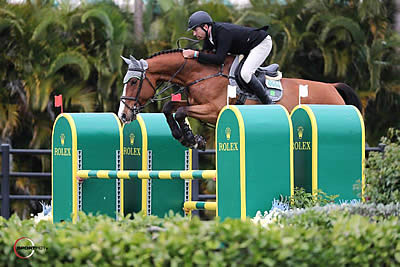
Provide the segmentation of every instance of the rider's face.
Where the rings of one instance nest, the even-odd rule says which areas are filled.
[[[197,27],[193,30],[193,35],[199,40],[204,40],[206,37],[206,32],[199,26]],[[203,27],[207,32],[208,30],[208,25],[204,25]]]

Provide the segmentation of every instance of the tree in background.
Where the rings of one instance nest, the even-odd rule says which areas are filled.
[[[268,62],[278,62],[286,77],[296,77],[327,82],[345,82],[355,89],[362,99],[365,109],[367,140],[369,144],[374,145],[378,143],[380,136],[384,135],[388,127],[400,127],[400,116],[395,116],[392,112],[399,111],[398,101],[400,91],[398,69],[400,57],[396,50],[400,45],[400,35],[393,30],[394,19],[393,10],[394,1],[356,0],[341,1],[325,0],[316,0],[310,1],[300,0],[286,1],[265,0],[261,1],[251,1],[252,6],[247,9],[241,20],[259,24],[263,21],[268,22],[271,26],[270,32],[273,37],[274,43],[272,54]],[[376,104],[375,95],[383,99],[379,100],[384,106]],[[385,90],[392,93],[378,93]]]
[[[126,47],[128,31],[127,15],[120,11],[118,7],[111,3],[102,3],[86,5],[81,5],[75,8],[64,2],[57,6],[47,1],[37,1],[20,4],[5,4],[0,11],[2,18],[0,29],[1,46],[0,67],[0,72],[2,76],[1,87],[1,102],[5,113],[0,118],[11,118],[7,125],[2,129],[3,138],[8,140],[16,146],[37,148],[42,147],[50,147],[50,141],[51,129],[55,116],[52,106],[54,94],[63,94],[66,110],[87,112],[94,111],[112,111],[116,109],[119,95],[123,85],[115,80],[121,81],[122,77],[120,56]],[[24,131],[22,139],[17,133]]]
[[[37,1],[18,4],[9,4],[3,1],[0,10],[0,74],[2,78],[0,84],[0,124],[1,142],[7,142],[15,148],[51,148],[51,131],[56,114],[53,107],[53,97],[57,94],[63,94],[65,110],[70,112],[113,111],[117,109],[122,88],[121,56],[126,48],[129,33],[128,20],[129,16],[112,3],[81,4],[75,8],[65,1],[56,6],[53,1]],[[19,177],[10,192],[22,194],[48,194],[52,191],[49,184]],[[28,160],[14,160],[12,168],[21,171],[50,171],[50,161],[41,157]],[[23,212],[22,202],[14,202],[12,208]]]
[[[141,43],[143,40],[144,29],[143,26],[143,1],[141,0],[135,0],[134,3],[134,25],[135,29],[134,33],[135,39],[137,43]]]

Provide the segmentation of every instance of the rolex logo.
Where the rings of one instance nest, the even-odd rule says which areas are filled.
[[[64,146],[65,140],[65,135],[62,133],[60,136],[61,145]]]
[[[228,126],[225,130],[225,132],[227,140],[230,140],[231,136],[231,130]]]
[[[298,134],[298,138],[301,139],[302,139],[304,130],[305,129],[301,126],[300,125],[297,129]]]
[[[131,146],[132,144],[133,146],[134,142],[135,136],[132,132],[129,136]]]

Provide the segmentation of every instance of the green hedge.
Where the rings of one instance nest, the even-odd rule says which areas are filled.
[[[0,218],[0,265],[17,266],[31,265],[36,266],[44,264],[58,266],[65,264],[72,266],[108,266],[189,266],[193,265],[226,266],[258,265],[271,266],[343,266],[372,265],[379,266],[400,264],[400,222],[398,216],[377,222],[359,215],[351,215],[338,211],[328,213],[325,217],[310,209],[300,215],[265,228],[250,221],[228,220],[222,222],[214,221],[202,222],[196,218],[190,219],[178,217],[172,217],[163,219],[137,216],[135,220],[125,218],[117,222],[110,218],[102,216],[93,217],[80,214],[80,221],[75,224],[69,223],[52,224],[43,221],[36,225],[31,219],[22,221],[14,215],[9,221]],[[24,260],[17,258],[13,251],[13,243],[22,236],[30,237],[37,246],[46,246],[48,250],[38,250],[31,258]]]
[[[366,168],[365,172],[366,180],[365,196],[367,201],[386,204],[393,202],[400,202],[400,129],[389,129],[387,136],[381,139],[382,143],[386,145],[385,148],[384,153],[371,152],[367,161],[366,162]]]
[[[356,202],[352,204],[345,203],[340,205],[336,204],[330,204],[323,206],[318,206],[310,208],[304,209],[293,209],[280,214],[282,219],[299,221],[299,216],[305,214],[307,218],[311,214],[315,214],[319,217],[324,217],[327,219],[334,219],[336,215],[359,215],[370,218],[370,220],[376,221],[380,221],[394,217],[400,217],[400,203],[392,203],[385,205],[384,204]]]

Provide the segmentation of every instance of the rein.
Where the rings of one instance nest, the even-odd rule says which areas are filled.
[[[223,73],[223,69],[224,65],[223,63],[220,68],[220,71],[218,73],[210,75],[207,76],[196,80],[188,84],[186,87],[189,87],[202,81],[212,78],[221,76],[230,79],[228,78],[232,78],[232,77]]]
[[[174,86],[175,85],[170,82],[176,77],[176,75],[182,71],[187,62],[187,57],[186,59],[185,57],[184,62],[171,78],[169,80],[167,83],[171,83],[169,85],[164,88],[159,92],[155,92],[157,93],[150,99],[149,100],[150,102],[161,101],[166,99],[170,97],[171,96],[167,96],[162,98],[155,98],[159,96],[167,90]],[[181,91],[181,89],[180,88],[177,92]],[[157,90],[159,89],[158,87]]]

